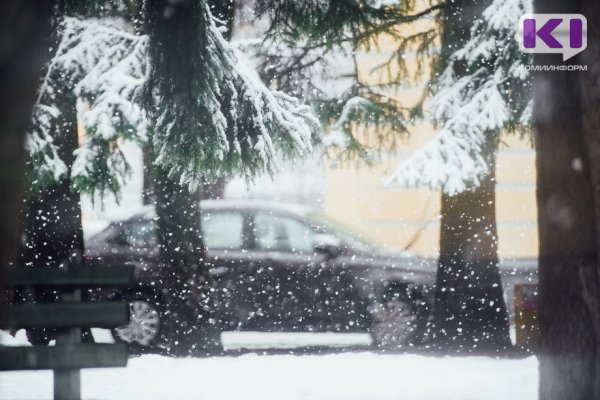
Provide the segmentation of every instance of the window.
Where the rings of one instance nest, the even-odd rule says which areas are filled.
[[[154,221],[140,220],[133,222],[124,224],[122,228],[117,232],[113,241],[117,244],[123,246],[132,246],[137,248],[152,247],[156,245],[156,229]]]
[[[233,250],[243,248],[243,217],[241,213],[234,211],[203,211],[202,216],[202,229],[204,236],[204,240],[205,246],[209,249],[230,249]]]
[[[262,212],[255,214],[254,231],[256,243],[256,248],[260,250],[288,252],[312,253],[313,249],[315,233],[312,229],[298,221],[284,216]]]

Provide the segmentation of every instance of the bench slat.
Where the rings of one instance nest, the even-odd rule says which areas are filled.
[[[114,367],[125,367],[127,363],[127,349],[124,343],[114,344],[67,344],[45,347],[0,347],[0,371],[16,370],[67,369]]]
[[[111,328],[126,324],[129,320],[129,308],[127,303],[121,302],[93,302],[89,303],[46,303],[9,305],[5,321],[0,321],[0,329],[13,329],[38,327],[55,328],[65,328],[88,327]]]
[[[134,267],[130,265],[120,265],[118,266],[85,266],[67,269],[53,268],[11,268],[7,270],[9,278],[8,284],[13,287],[18,286],[36,286],[59,287],[123,287],[131,285],[134,280]]]

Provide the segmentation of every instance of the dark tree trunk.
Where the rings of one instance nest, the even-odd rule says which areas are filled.
[[[480,187],[453,196],[441,194],[440,253],[435,296],[432,339],[439,348],[456,351],[493,353],[511,346],[507,314],[498,267],[495,197],[495,159],[496,141],[490,138],[486,150],[491,172],[483,178]],[[444,14],[444,31],[441,62],[442,68],[452,53],[463,46],[470,36],[469,31],[474,21],[491,2],[487,0],[460,0],[446,3]],[[456,73],[460,77],[462,66],[458,66]]]
[[[176,354],[184,354],[201,350],[213,351],[219,344],[219,333],[210,321],[212,306],[208,295],[211,283],[209,275],[203,265],[206,254],[201,231],[200,193],[191,193],[177,181],[168,177],[166,173],[155,167],[154,183],[156,202],[156,212],[158,219],[158,238],[160,245],[160,259],[163,272],[161,286],[168,289],[163,290],[163,297],[169,314],[167,326],[170,351]]]
[[[24,146],[25,132],[31,121],[31,111],[36,98],[36,89],[39,83],[41,69],[47,58],[51,16],[52,1],[26,0],[5,0],[0,3],[0,94],[0,169],[0,233],[0,282],[6,282],[5,267],[17,254],[17,239],[24,184],[24,165],[25,155]],[[3,318],[5,296],[0,296],[0,319]]]
[[[594,355],[591,381],[590,385],[593,389],[593,398],[600,398],[600,266],[598,257],[600,253],[600,112],[600,27],[594,22],[588,28],[588,49],[580,55],[580,60],[589,67],[587,73],[580,74],[581,82],[581,99],[583,136],[589,159],[590,179],[592,187],[593,199],[595,246],[595,253],[588,266],[582,263],[580,269],[580,278],[583,288],[583,297],[589,312],[594,336],[594,351],[589,351]],[[596,1],[587,0],[583,2],[582,13],[591,21],[600,21],[600,4]]]
[[[495,198],[495,180],[493,156],[490,156],[491,173],[486,176],[478,188],[452,196],[442,194],[441,214],[440,255],[436,286],[434,313],[435,343],[442,348],[468,352],[487,353],[508,349],[511,345],[509,334],[508,320],[498,268]]]
[[[540,400],[572,399],[577,400],[600,398],[600,283],[598,263],[598,252],[600,248],[600,116],[597,111],[600,106],[600,91],[598,85],[600,74],[600,28],[592,23],[588,27],[588,48],[569,63],[588,65],[588,71],[582,73],[553,71],[536,73],[534,77],[534,117],[536,134],[538,197],[538,216],[540,249],[539,266],[540,316]],[[591,0],[564,2],[557,0],[544,1],[536,0],[533,5],[537,13],[582,13],[591,21],[597,21],[600,16],[600,4]],[[538,55],[535,64],[563,64],[559,55]]]
[[[154,182],[152,170],[152,163],[154,159],[152,152],[151,146],[147,146],[143,148],[142,158],[143,156],[143,178],[142,201],[143,205],[155,204],[156,200]]]
[[[84,250],[80,195],[71,191],[69,178],[65,177],[60,183],[51,185],[29,193],[24,214],[23,239],[21,257],[21,264],[27,267],[55,267],[69,263],[81,264]],[[78,147],[76,99],[69,93],[61,93],[58,105],[61,113],[61,117],[53,132],[54,143],[57,147],[59,156],[69,168],[74,164],[74,152]],[[34,343],[46,344],[53,337],[52,330],[37,329],[31,329],[27,332],[30,340]],[[35,293],[35,301],[55,301],[56,291],[44,291]]]

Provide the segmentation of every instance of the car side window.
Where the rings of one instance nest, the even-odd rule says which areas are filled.
[[[156,245],[156,229],[154,221],[141,220],[125,224],[117,233],[115,239],[116,242],[122,245],[137,247],[152,247]]]
[[[209,249],[230,250],[238,250],[243,248],[243,230],[244,222],[242,213],[235,211],[202,211],[202,228],[205,246]]]
[[[257,212],[254,217],[254,227],[255,245],[258,250],[297,253],[312,253],[313,251],[315,232],[308,226],[292,218],[280,215],[263,212]]]

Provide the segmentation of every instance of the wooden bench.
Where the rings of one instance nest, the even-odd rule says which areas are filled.
[[[81,344],[81,328],[112,328],[129,323],[129,308],[126,302],[81,302],[82,289],[126,287],[133,284],[133,266],[72,266],[64,268],[14,268],[8,269],[10,281],[8,289],[48,289],[57,290],[60,294],[60,301],[53,303],[17,304],[8,306],[6,319],[0,322],[0,329],[43,328],[57,328],[56,346],[18,347],[0,346],[0,371],[53,369],[54,375],[54,398],[62,400],[79,400],[81,393],[80,368],[117,367],[125,367],[127,363],[127,349],[125,343],[108,344]]]

